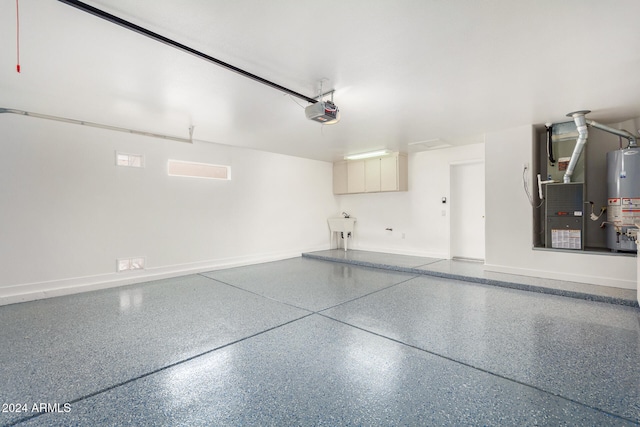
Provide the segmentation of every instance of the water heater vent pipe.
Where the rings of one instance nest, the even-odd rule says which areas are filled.
[[[625,130],[619,130],[599,123],[592,120],[587,120],[585,115],[591,112],[590,110],[582,110],[566,114],[567,116],[573,118],[579,135],[567,169],[563,178],[564,183],[571,183],[571,177],[588,137],[588,130],[587,125],[620,136],[629,140],[629,147],[637,147],[637,137]]]

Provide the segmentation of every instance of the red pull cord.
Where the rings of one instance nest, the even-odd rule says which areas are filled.
[[[17,61],[16,70],[19,74],[20,72],[20,41],[19,20],[19,0],[16,0],[16,25],[17,35],[16,33],[17,48],[16,53],[17,51]]]

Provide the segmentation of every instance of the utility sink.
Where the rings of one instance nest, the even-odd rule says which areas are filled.
[[[337,218],[329,218],[328,223],[330,231],[330,247],[334,246],[333,245],[333,233],[340,233],[339,237],[343,238],[344,244],[344,250],[347,251],[347,246],[348,238],[351,237],[354,230],[354,225],[356,221],[356,218],[348,218],[341,217]]]
[[[329,218],[328,221],[329,227],[331,232],[353,232],[356,219],[354,218],[344,218]]]

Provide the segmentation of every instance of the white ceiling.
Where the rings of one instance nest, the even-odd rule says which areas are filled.
[[[92,0],[87,3],[307,96],[316,96],[320,79],[328,79],[323,88],[336,90],[334,100],[343,114],[340,124],[325,127],[304,117],[303,101],[56,1],[20,1],[20,49],[22,73],[16,73],[16,2],[0,1],[0,106],[185,137],[193,124],[195,139],[324,160],[340,159],[343,155],[381,148],[412,150],[408,143],[438,139],[454,145],[481,142],[486,132],[531,124],[565,121],[567,112],[582,109],[594,110],[588,117],[606,124],[640,116],[640,1],[634,0],[326,0],[321,2],[308,0],[180,0]]]

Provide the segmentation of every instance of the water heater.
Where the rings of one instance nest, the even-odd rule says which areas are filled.
[[[636,230],[636,224],[640,224],[640,148],[632,146],[628,148],[609,152],[607,154],[607,186],[608,190],[607,227],[607,247],[613,251],[636,251],[635,239],[629,235],[629,230]]]

